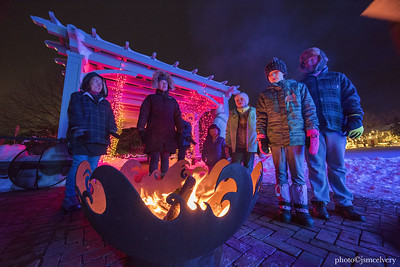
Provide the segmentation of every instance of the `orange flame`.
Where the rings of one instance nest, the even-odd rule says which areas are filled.
[[[215,187],[217,175],[224,166],[220,166],[214,172],[214,168],[210,175],[203,171],[195,170],[188,170],[196,181],[196,183],[187,202],[188,207],[192,210],[196,210],[198,205],[204,211],[207,207],[206,203],[209,204],[215,216],[220,217],[226,215],[230,207],[229,201],[225,201],[221,202],[223,196],[227,193],[237,191],[236,184],[233,179],[228,179],[220,183],[215,191]],[[174,192],[164,193],[160,196],[155,192],[151,195],[146,195],[143,189],[141,189],[140,195],[144,202],[153,214],[162,220],[167,213],[171,206],[166,201],[167,196]]]

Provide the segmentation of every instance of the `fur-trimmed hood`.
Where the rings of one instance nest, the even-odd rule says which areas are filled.
[[[172,78],[170,74],[164,71],[160,70],[156,70],[153,75],[152,80],[152,87],[156,89],[158,88],[158,84],[160,80],[165,79],[168,83],[168,88],[169,90],[173,90],[174,88],[174,83]]]
[[[103,87],[101,93],[104,98],[106,98],[108,95],[108,89],[104,78],[95,72],[91,72],[87,74],[86,74],[81,84],[80,89],[84,92],[89,92],[90,94],[90,80],[94,77],[99,77],[102,79],[103,83]]]
[[[312,47],[304,51],[301,55],[299,59],[300,63],[300,67],[299,67],[302,72],[308,74],[315,73],[327,67],[328,58],[322,50],[316,47]],[[312,56],[317,56],[319,60],[317,65],[314,71],[310,72],[305,69],[304,64],[305,61]]]

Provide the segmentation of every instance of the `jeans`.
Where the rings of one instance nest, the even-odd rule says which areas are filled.
[[[346,137],[341,134],[341,133],[328,130],[324,130],[320,132],[319,139],[319,149],[317,155],[310,155],[307,150],[306,156],[309,172],[309,177],[313,192],[313,196],[311,201],[322,201],[326,203],[330,202],[329,191],[329,183],[334,193],[333,198],[336,205],[341,206],[352,206],[353,195],[347,187],[346,184],[346,171],[344,159],[345,155]]]
[[[152,152],[151,151],[150,156],[149,173],[152,174],[157,168],[158,170],[159,159],[161,155],[161,173],[165,173],[168,171],[169,165],[169,159],[170,153],[166,151],[162,151],[164,152]]]
[[[255,153],[253,152],[247,152],[246,148],[236,148],[236,151],[233,153],[232,158],[232,163],[240,163],[240,165],[243,161],[243,164],[247,169],[249,173],[251,173],[253,169],[254,165],[254,157]]]
[[[69,170],[66,180],[65,187],[66,187],[65,191],[65,195],[66,197],[75,196],[76,194],[75,188],[76,182],[76,175],[77,169],[80,163],[84,161],[88,161],[90,165],[91,169],[91,173],[96,168],[100,159],[100,156],[79,155],[73,155],[71,168]]]
[[[288,184],[288,165],[290,171],[291,177],[293,184],[298,185],[305,185],[304,170],[304,146],[290,146],[288,147],[271,147],[271,150],[276,177],[276,184],[279,185]]]

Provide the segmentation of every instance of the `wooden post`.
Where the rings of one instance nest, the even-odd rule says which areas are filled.
[[[66,71],[63,90],[63,94],[60,113],[59,125],[57,138],[65,138],[68,126],[68,116],[67,112],[70,98],[70,95],[74,92],[79,90],[80,81],[82,72],[82,61],[84,58],[84,56],[67,50],[68,59],[67,60]]]

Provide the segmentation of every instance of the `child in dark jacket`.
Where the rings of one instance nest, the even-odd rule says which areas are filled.
[[[214,124],[213,124],[209,127],[208,132],[208,134],[205,141],[203,145],[202,155],[202,159],[206,164],[210,172],[213,167],[219,160],[228,158],[226,156],[225,149],[226,145],[225,140],[224,138],[220,136],[220,130],[218,126]]]
[[[186,155],[186,151],[189,149],[191,144],[196,145],[196,142],[193,140],[192,135],[192,128],[190,123],[182,119],[182,123],[183,129],[182,136],[179,141],[178,152],[178,161],[180,160],[184,160]]]

